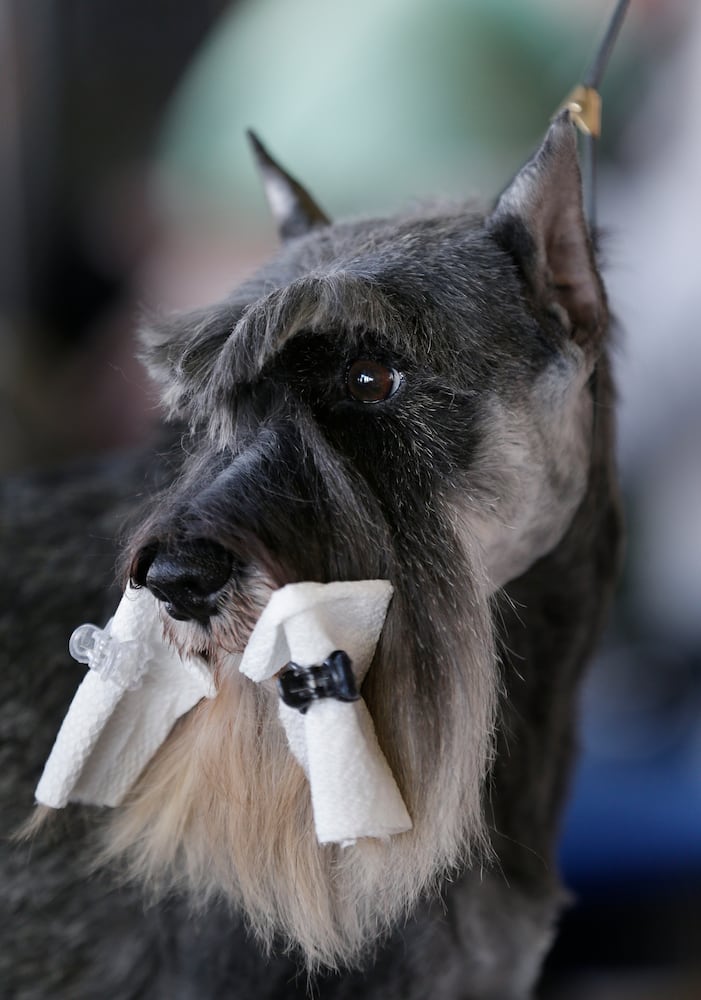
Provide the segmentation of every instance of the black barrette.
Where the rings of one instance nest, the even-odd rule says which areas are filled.
[[[284,703],[304,714],[312,702],[325,698],[333,698],[345,702],[357,701],[360,697],[352,670],[351,661],[346,652],[338,650],[331,653],[320,665],[301,666],[291,661],[279,676],[277,682],[279,693]]]

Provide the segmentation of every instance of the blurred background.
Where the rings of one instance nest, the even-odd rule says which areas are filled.
[[[0,0],[0,472],[12,474],[148,441],[157,423],[156,401],[134,356],[136,327],[143,309],[182,309],[221,297],[270,252],[276,241],[243,134],[251,125],[332,216],[389,211],[426,196],[494,197],[539,141],[549,117],[587,68],[614,0],[359,0],[346,4],[314,0]],[[701,333],[701,259],[697,244],[701,221],[701,132],[696,125],[701,94],[701,6],[690,0],[634,0],[605,80],[599,199],[607,283],[621,331],[617,363],[621,400],[620,461],[628,513],[628,558],[615,614],[585,692],[582,736],[584,751],[563,833],[562,863],[574,900],[543,978],[542,997],[682,1000],[701,996]]]

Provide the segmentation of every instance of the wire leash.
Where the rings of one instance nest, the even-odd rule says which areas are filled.
[[[594,58],[583,79],[570,93],[557,110],[569,110],[574,123],[582,134],[582,167],[586,216],[588,221],[590,232],[594,235],[596,227],[596,166],[597,144],[601,134],[601,113],[602,103],[599,88],[628,9],[630,0],[619,0],[615,8]]]

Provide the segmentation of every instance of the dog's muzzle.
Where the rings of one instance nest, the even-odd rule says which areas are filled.
[[[287,735],[289,748],[307,774],[318,842],[350,845],[361,837],[387,837],[410,830],[412,822],[388,764],[379,745],[367,706],[359,692],[384,624],[393,587],[385,580],[292,583],[273,592],[254,628],[238,665],[241,673],[257,684],[267,684],[277,677],[282,681],[278,715]],[[84,624],[73,635],[70,648],[75,656],[90,667],[73,700],[36,789],[37,801],[52,808],[61,808],[71,801],[117,806],[168,735],[174,723],[201,700],[218,696],[207,662],[196,656],[182,656],[164,639],[156,598],[147,588],[128,586],[113,618],[104,629]]]
[[[163,604],[168,614],[177,621],[196,621],[203,625],[218,611],[217,600],[222,589],[231,577],[234,561],[231,553],[215,542],[203,538],[181,543],[175,548],[155,546],[140,559],[135,582],[146,587]]]

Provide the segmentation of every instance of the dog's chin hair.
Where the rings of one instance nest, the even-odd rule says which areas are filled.
[[[218,664],[219,688],[216,698],[202,701],[179,723],[106,828],[101,862],[121,860],[124,876],[142,881],[156,897],[174,889],[187,891],[196,906],[222,897],[243,910],[255,935],[268,948],[276,938],[301,951],[308,968],[348,966],[365,959],[394,923],[408,915],[421,893],[437,889],[440,878],[486,852],[481,796],[491,753],[496,682],[487,597],[471,596],[468,612],[472,622],[457,635],[451,634],[443,664],[436,670],[435,697],[428,701],[407,670],[407,661],[418,652],[405,646],[408,618],[400,595],[395,593],[396,604],[386,623],[378,654],[363,690],[375,722],[378,738],[396,777],[414,824],[412,831],[383,840],[365,838],[350,847],[317,844],[307,778],[290,752],[278,715],[277,693],[271,687],[253,684],[224,659]],[[446,612],[454,630],[455,611]]]
[[[31,840],[37,835],[45,829],[48,824],[57,816],[58,810],[44,805],[38,804],[27,819],[16,829],[12,835],[12,839],[19,842],[26,840]]]

